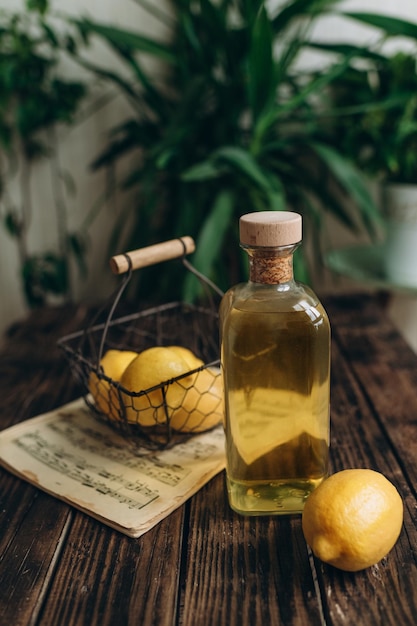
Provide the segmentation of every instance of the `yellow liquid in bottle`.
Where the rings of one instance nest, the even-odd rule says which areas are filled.
[[[277,302],[253,298],[229,297],[229,309],[224,315],[222,334],[222,358],[225,387],[227,480],[230,505],[234,510],[247,515],[300,513],[309,494],[328,474],[329,414],[330,326],[325,312],[320,303],[306,292],[304,299],[290,297],[291,303],[282,298],[281,309],[277,311]]]

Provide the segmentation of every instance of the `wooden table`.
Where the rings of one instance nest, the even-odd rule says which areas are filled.
[[[405,344],[375,300],[358,296],[325,301],[333,326],[332,403],[332,471],[353,467],[369,467],[383,472],[399,489],[405,504],[404,528],[394,550],[376,566],[358,573],[345,573],[320,563],[309,555],[301,530],[300,516],[265,518],[242,518],[233,513],[227,505],[223,473],[215,478],[183,506],[138,540],[126,537],[0,469],[0,625],[79,626],[248,626],[385,625],[407,626],[417,624],[417,357]],[[85,324],[85,310],[79,309],[55,309],[38,312],[9,332],[0,356],[1,429],[56,407],[76,397],[79,392],[70,375],[67,364],[55,346],[56,338]]]

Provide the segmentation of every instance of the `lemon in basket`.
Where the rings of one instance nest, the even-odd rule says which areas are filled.
[[[183,432],[201,432],[212,428],[220,423],[223,419],[223,389],[219,368],[209,367],[196,373],[192,376],[192,380],[188,388],[183,387],[183,396],[179,404],[177,399],[177,407],[172,410],[170,418],[171,425],[175,430]]]
[[[126,368],[121,379],[121,384],[127,391],[135,393],[150,390],[140,395],[133,395],[122,393],[122,397],[125,409],[126,418],[129,423],[136,423],[142,426],[166,425],[169,418],[169,405],[178,406],[183,394],[183,385],[188,387],[192,382],[192,377],[185,376],[180,382],[171,382],[162,388],[161,384],[183,375],[190,371],[190,367],[184,358],[176,351],[168,347],[155,346],[142,351]],[[167,396],[164,404],[164,392]]]
[[[187,348],[182,346],[173,345],[167,347],[178,355],[182,357],[187,364],[190,371],[198,368],[203,366],[204,362],[194,354],[191,350]]]
[[[101,378],[93,370],[89,377],[89,390],[95,402],[97,409],[109,417],[115,419],[119,419],[118,414],[118,407],[117,394],[108,381]],[[105,375],[116,382],[120,381],[123,374],[126,368],[139,353],[133,351],[110,349],[104,355],[100,361],[100,366]]]

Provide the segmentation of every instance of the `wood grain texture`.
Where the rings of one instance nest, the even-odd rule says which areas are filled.
[[[83,624],[91,626],[110,626],[121,624],[171,625],[177,610],[179,571],[181,555],[183,530],[183,511],[179,509],[139,540],[134,540],[112,530],[93,520],[89,520],[81,513],[76,514],[60,558],[59,569],[52,581],[40,617],[39,624],[64,624],[68,626]]]
[[[407,467],[407,478],[412,486],[417,485],[417,465],[415,461],[417,453],[417,370],[416,355],[397,333],[388,318],[384,316],[374,300],[368,300],[361,311],[359,324],[357,318],[353,324],[351,314],[337,313],[337,322],[335,338],[364,398],[368,401],[370,409],[380,425],[381,432],[379,440],[390,442],[403,468]]]
[[[314,626],[322,623],[306,546],[302,535],[300,515],[270,518],[242,517],[230,510],[227,503],[224,476],[220,475],[198,493],[191,503],[187,558],[183,575],[185,583],[181,626],[190,626],[197,624],[204,626],[215,624],[219,626],[251,626],[255,624],[267,624],[273,626],[285,624],[310,624]]]
[[[13,511],[13,522],[4,529],[1,545],[0,589],[0,623],[21,626],[31,623],[38,623],[37,619],[52,576],[55,570],[55,566],[71,515],[69,509],[51,497],[25,485],[19,484],[19,489],[14,492],[19,493],[24,503],[22,507],[16,500],[8,500],[9,511]],[[16,485],[18,479],[12,479]],[[15,502],[16,508],[11,508]]]
[[[122,274],[128,272],[130,267],[134,270],[177,258],[190,254],[195,251],[195,244],[193,239],[187,235],[183,237],[159,243],[139,249],[130,251],[120,255],[115,256],[110,259],[110,266],[114,274]]]
[[[355,574],[342,572],[319,562],[310,555],[302,534],[300,516],[268,518],[243,518],[229,510],[223,474],[216,476],[187,503],[138,540],[127,538],[0,469],[0,623],[16,626],[254,626],[415,626],[417,611],[417,460],[417,358],[393,327],[374,298],[348,297],[325,301],[333,328],[331,461],[333,471],[351,467],[369,467],[384,473],[399,489],[405,505],[404,527],[394,550],[376,566]],[[91,313],[84,307],[41,310],[9,331],[0,354],[0,429],[65,403],[80,394],[63,356],[56,348],[57,338],[84,326]]]
[[[376,415],[368,395],[363,394],[360,386],[334,341],[333,346],[332,413],[331,457],[334,471],[354,467],[366,467],[383,473],[398,489],[405,504],[403,529],[398,542],[393,551],[377,565],[355,574],[343,572],[315,561],[322,593],[326,622],[336,626],[348,623],[392,625],[397,624],[412,624],[417,611],[417,563],[415,556],[417,530],[416,501],[415,494],[403,473],[395,450],[381,429],[379,416]],[[407,607],[401,610],[403,594],[407,597]],[[400,623],[397,617],[402,612]]]

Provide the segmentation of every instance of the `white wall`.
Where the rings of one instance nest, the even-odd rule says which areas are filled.
[[[81,222],[84,215],[104,186],[104,174],[90,174],[87,168],[105,142],[106,131],[127,114],[127,106],[121,97],[117,97],[96,114],[69,130],[64,128],[60,133],[60,156],[63,167],[68,169],[76,180],[77,196],[67,198],[71,223],[75,228]],[[154,30],[157,23],[132,0],[58,0],[52,2],[53,9],[75,15],[90,15],[95,19],[135,30]],[[26,311],[20,287],[15,243],[0,228],[0,335],[12,321],[23,316]],[[105,208],[96,224],[90,246],[91,254],[90,264],[91,270],[87,283],[76,283],[75,292],[78,298],[99,297],[108,293],[112,287],[112,280],[107,263],[105,242],[111,229],[114,212],[121,208],[113,205]],[[417,21],[417,0],[372,0],[346,0],[342,6],[348,10],[381,12]],[[353,21],[348,24],[335,18],[328,18],[318,26],[316,32],[317,37],[344,41],[350,39],[368,41],[371,33]],[[50,173],[44,165],[39,167],[34,178],[33,193],[36,206],[41,208],[51,202]],[[32,233],[31,245],[41,249],[48,237],[50,226],[39,219],[40,227]],[[105,48],[97,46],[94,50],[94,57],[105,63],[115,63]],[[23,0],[2,0],[2,9],[20,9],[24,5]],[[162,0],[154,0],[159,7],[163,6]],[[417,312],[411,314],[411,321],[417,317]],[[75,72],[74,67],[68,67],[68,72]],[[414,327],[417,336],[417,323]]]
[[[387,306],[387,311],[392,320],[411,347],[417,352],[417,296],[392,293]],[[345,10],[354,11],[381,13],[395,17],[409,20],[417,23],[417,0],[346,0],[342,5]],[[347,24],[344,20],[342,28],[342,22],[336,18],[328,18],[318,25],[315,34],[331,40],[338,40],[344,41],[351,38],[362,42],[371,43],[375,42],[375,35],[372,30],[352,22],[347,29]],[[334,285],[334,290],[338,292],[345,290],[361,288],[363,286],[338,276],[328,283],[331,289]],[[336,223],[331,234],[334,247],[352,244],[345,232],[341,233]],[[385,49],[391,50],[410,45],[410,42],[398,41],[388,42]]]

